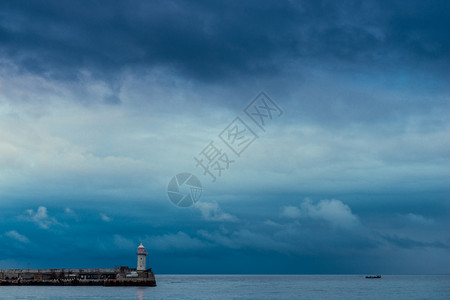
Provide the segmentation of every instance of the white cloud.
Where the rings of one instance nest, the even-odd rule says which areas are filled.
[[[20,217],[32,222],[33,222],[37,224],[40,228],[45,229],[49,229],[50,226],[55,225],[60,223],[55,219],[56,218],[48,216],[47,208],[43,206],[39,206],[36,212],[32,209],[30,209],[26,210],[25,215]]]
[[[197,233],[205,239],[218,245],[224,246],[231,249],[254,249],[274,251],[278,252],[291,251],[295,251],[295,247],[290,242],[286,241],[275,240],[272,235],[262,232],[255,232],[247,229],[244,229],[229,233],[216,231],[212,232],[209,232],[205,230],[201,230]]]
[[[117,234],[116,233],[113,237],[115,247],[119,248],[120,249],[124,249],[129,250],[127,249],[132,249],[135,247],[137,247],[133,241],[122,236]]]
[[[264,225],[266,225],[272,227],[278,227],[282,226],[282,225],[275,222],[269,219],[269,220],[264,221]]]
[[[432,219],[427,218],[421,215],[413,214],[414,213],[409,213],[405,215],[401,215],[401,216],[410,222],[419,224],[424,225],[429,225],[434,224],[434,220]]]
[[[240,247],[240,243],[238,243],[229,236],[228,236],[222,232],[212,232],[212,233],[205,230],[199,230],[198,233],[201,237],[216,244],[224,246],[228,248],[235,249],[241,248]]]
[[[70,215],[74,215],[75,213],[72,209],[68,208],[66,208],[65,211],[65,213]]]
[[[105,222],[111,222],[113,219],[105,214],[106,213],[100,213],[100,215],[101,219]]]
[[[23,243],[28,243],[30,242],[28,238],[25,236],[21,234],[14,230],[12,230],[5,233],[6,236],[16,240]]]
[[[354,226],[359,223],[357,216],[354,215],[351,210],[350,207],[339,200],[334,199],[328,200],[320,200],[316,205],[309,199],[305,199],[301,205],[301,210],[305,213],[312,218],[324,220],[337,227],[349,228]]]
[[[233,222],[238,220],[237,217],[222,211],[219,206],[218,203],[214,202],[205,202],[199,201],[201,202],[197,202],[195,207],[199,209],[204,219],[210,221],[224,221]]]
[[[183,232],[180,231],[176,234],[165,234],[165,235],[149,237],[147,240],[149,245],[151,249],[161,250],[165,251],[172,250],[191,250],[202,249],[210,246],[209,244],[196,238],[194,238]]]
[[[339,200],[333,199],[329,200],[325,199],[315,203],[310,199],[306,198],[300,205],[300,207],[292,206],[283,206],[280,216],[294,219],[307,218],[325,221],[335,227],[345,228],[349,228],[353,227],[359,223],[358,217],[352,213],[350,207]]]
[[[281,215],[288,218],[292,218],[295,219],[300,217],[301,216],[301,212],[299,208],[295,206],[284,206],[282,209]]]

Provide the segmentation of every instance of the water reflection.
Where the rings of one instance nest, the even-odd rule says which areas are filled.
[[[144,290],[146,289],[141,287],[137,289],[137,299],[139,300],[143,300],[144,298]]]

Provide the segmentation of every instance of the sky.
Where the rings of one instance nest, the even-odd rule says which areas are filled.
[[[148,265],[157,274],[379,274],[450,274],[449,134],[450,3],[443,1],[96,1],[0,1],[0,268],[72,268],[136,266],[136,248],[142,240],[149,254]],[[192,174],[202,184],[193,205],[183,208],[172,203],[167,192],[173,176],[184,173]],[[188,186],[182,185],[178,193],[191,196]]]

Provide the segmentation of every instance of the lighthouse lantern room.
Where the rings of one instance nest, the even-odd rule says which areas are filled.
[[[146,269],[146,257],[148,254],[146,251],[145,247],[143,246],[142,242],[141,242],[137,250],[137,271],[145,271]]]

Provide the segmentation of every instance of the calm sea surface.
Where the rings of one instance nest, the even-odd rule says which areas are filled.
[[[398,300],[407,299],[450,299],[450,276],[385,276],[381,279],[366,279],[361,275],[158,275],[157,280],[158,287],[8,287],[0,286],[0,300],[13,299],[52,299],[56,300],[63,299],[170,299],[274,299],[278,300],[289,299],[394,299]]]

